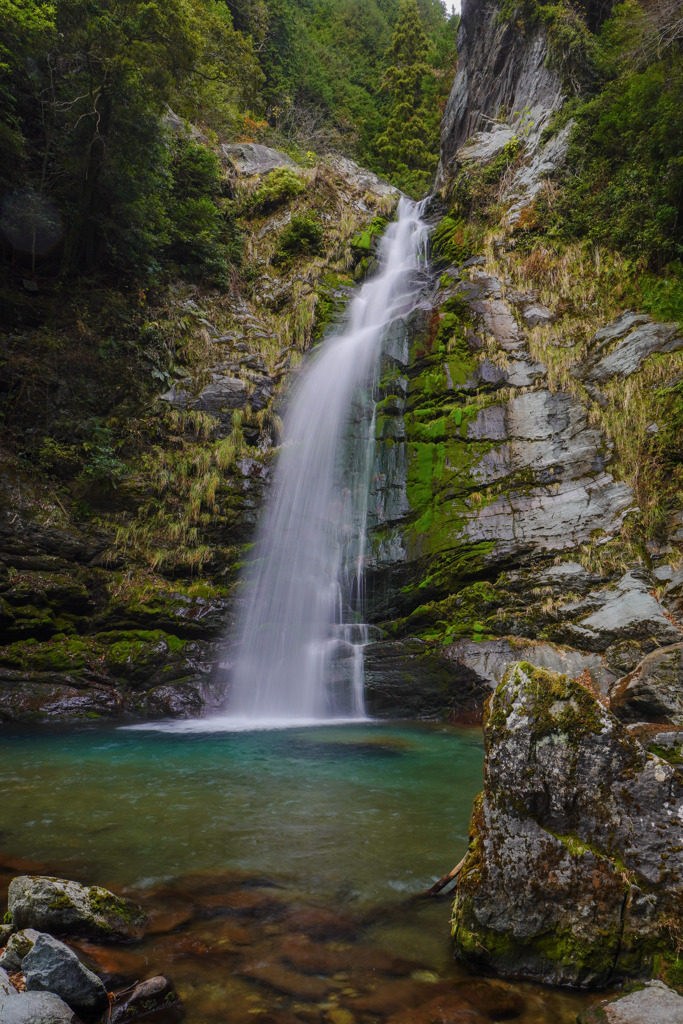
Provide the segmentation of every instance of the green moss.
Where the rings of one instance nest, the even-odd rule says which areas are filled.
[[[73,901],[65,893],[63,895],[57,898],[49,904],[50,909],[57,910],[70,908],[74,906]]]
[[[386,218],[379,216],[376,217],[351,239],[351,244],[352,253],[358,259],[368,254],[372,248],[374,243],[385,231],[387,224]]]
[[[460,265],[477,253],[481,245],[481,237],[472,225],[462,218],[450,215],[443,218],[434,230],[431,237],[433,257],[438,261],[446,261],[451,264]]]

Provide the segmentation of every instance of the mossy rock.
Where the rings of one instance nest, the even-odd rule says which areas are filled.
[[[86,887],[74,881],[46,876],[18,876],[9,884],[8,903],[16,928],[31,928],[56,934],[114,942],[133,941],[142,937],[148,919],[141,907],[133,901],[117,896],[108,890],[97,886]]]

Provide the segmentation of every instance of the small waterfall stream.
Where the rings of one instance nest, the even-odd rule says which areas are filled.
[[[419,297],[419,266],[425,255],[428,230],[422,219],[423,205],[401,198],[396,221],[389,226],[381,242],[379,273],[364,284],[350,305],[347,327],[325,341],[314,355],[294,389],[284,423],[284,442],[277,465],[270,497],[245,577],[245,604],[239,627],[239,649],[233,672],[228,715],[256,726],[363,717],[363,648],[368,639],[368,627],[361,622],[368,497],[375,447],[375,405],[370,393],[378,370],[382,339],[392,321],[410,312]],[[356,432],[354,458],[348,459],[349,430]]]

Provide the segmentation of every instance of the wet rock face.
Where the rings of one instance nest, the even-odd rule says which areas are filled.
[[[510,976],[526,977],[552,983],[599,987],[624,977],[651,977],[656,964],[677,959],[668,923],[683,911],[683,854],[679,843],[683,808],[683,779],[670,764],[648,754],[637,741],[579,682],[520,662],[511,668],[492,699],[485,725],[486,756],[483,793],[476,803],[471,825],[470,845],[454,903],[453,934],[457,955],[469,963]]]
[[[431,650],[429,644],[416,638],[371,644],[366,650],[365,665],[365,701],[367,713],[373,717],[410,718],[442,717],[446,714],[453,715],[480,707],[488,692],[486,684],[465,664],[447,660]]]
[[[424,308],[393,333],[386,346],[378,414],[378,449],[370,505],[370,538],[373,550],[367,571],[370,614],[375,621],[396,616],[461,588],[463,578],[494,576],[495,569],[532,555],[568,551],[588,541],[598,529],[606,539],[617,533],[634,499],[630,488],[609,474],[610,446],[600,432],[590,426],[585,409],[575,396],[547,388],[545,367],[529,355],[526,324],[513,297],[506,296],[502,282],[475,266],[449,269],[448,279],[426,297]],[[522,394],[511,394],[510,388],[524,387]],[[535,308],[522,298],[522,310]]]
[[[74,881],[43,876],[19,876],[11,882],[8,894],[8,909],[17,928],[33,928],[69,935],[94,938],[103,941],[129,941],[139,938],[147,922],[146,917],[140,907],[132,901],[115,895],[108,890],[97,886],[85,887]]]

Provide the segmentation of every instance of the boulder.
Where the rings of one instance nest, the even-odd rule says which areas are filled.
[[[621,994],[599,1003],[580,1014],[578,1020],[579,1024],[683,1024],[683,997],[659,981],[655,981],[625,995]]]
[[[137,984],[123,1002],[115,1004],[112,1009],[108,1024],[125,1024],[152,1013],[157,1010],[164,1009],[164,1021],[168,1024],[173,1020],[182,1020],[183,1013],[182,1004],[169,979],[164,976],[157,976]]]
[[[79,960],[75,953],[65,944],[49,935],[41,933],[36,940],[31,950],[23,959],[22,968],[28,992],[48,992],[56,994],[75,1010],[91,1014],[103,1009],[108,1003],[107,991],[101,980]]]
[[[624,722],[644,721],[683,726],[683,642],[653,652],[643,659],[633,671],[615,683],[610,694],[610,706],[614,714]]]
[[[5,950],[0,957],[0,967],[12,972],[20,971],[22,962],[24,958],[32,948],[40,933],[34,929],[28,928],[11,934],[7,942]]]
[[[86,887],[74,881],[44,876],[18,876],[9,884],[8,905],[16,927],[35,927],[40,930],[97,939],[101,941],[133,941],[142,936],[147,920],[140,906],[130,900],[116,896],[106,889],[96,886]]]
[[[0,967],[0,997],[14,994],[15,990],[8,973],[3,967]]]
[[[72,1009],[56,994],[49,992],[28,992],[21,994],[16,993],[5,995],[0,986],[0,1021],[4,1024],[79,1024],[79,1019]]]
[[[234,144],[225,144],[221,147],[224,158],[239,175],[263,175],[276,168],[285,166],[296,167],[295,161],[282,151],[254,143],[238,143]]]
[[[683,913],[683,851],[679,840],[683,815],[683,778],[670,764],[652,755],[576,680],[520,662],[511,667],[491,700],[485,723],[484,791],[475,802],[467,857],[460,876],[453,912],[453,937],[458,956],[476,968],[545,982],[598,988],[627,977],[651,978],[657,966],[676,961],[675,939],[668,926]]]

